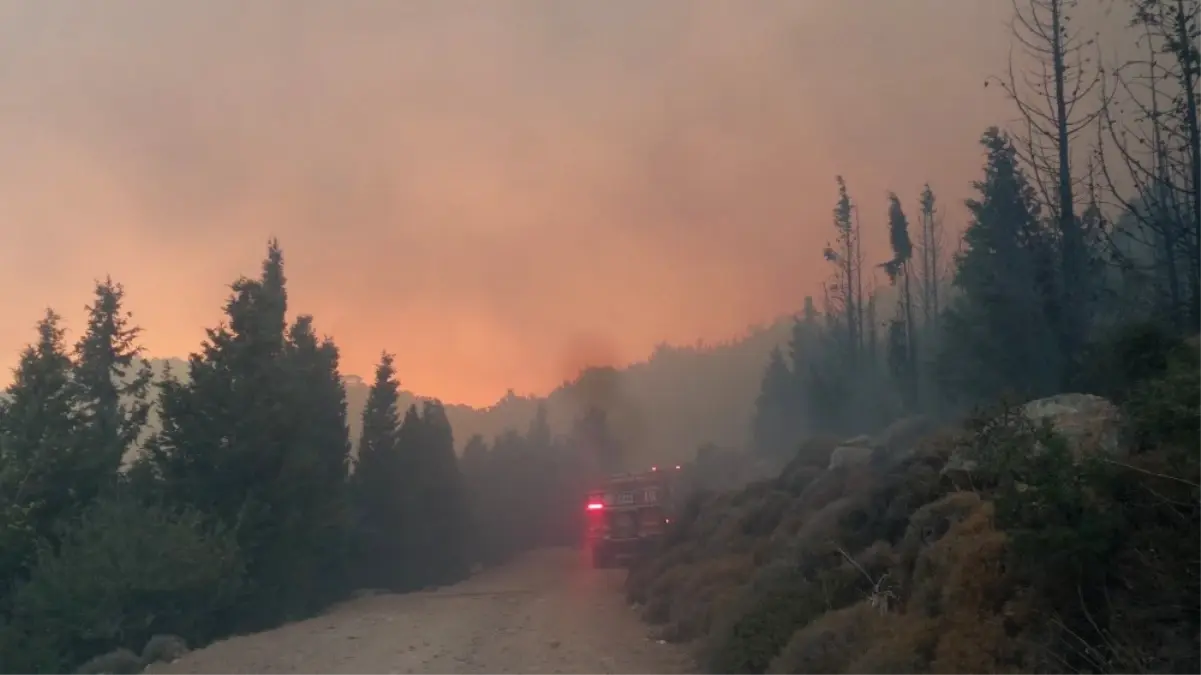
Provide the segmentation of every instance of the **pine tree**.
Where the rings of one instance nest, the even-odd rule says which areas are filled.
[[[941,312],[939,294],[942,282],[943,250],[942,224],[937,214],[936,198],[928,183],[923,188],[919,201],[921,226],[917,249],[920,254],[920,263],[917,269],[917,278],[924,329],[929,330]]]
[[[910,277],[910,264],[913,254],[913,247],[908,228],[908,220],[898,197],[895,193],[889,193],[889,209],[888,216],[890,245],[894,256],[882,265],[894,287],[899,283],[901,290],[898,309],[899,317],[890,323],[888,349],[890,367],[910,407],[918,405],[915,334]],[[898,330],[900,335],[894,335]]]
[[[72,364],[64,345],[64,331],[60,326],[61,316],[48,309],[37,326],[38,340],[22,352],[12,383],[5,390],[6,397],[0,400],[0,464],[3,481],[0,485],[5,513],[12,514],[15,521],[3,523],[5,549],[0,551],[0,579],[6,580],[0,587],[0,601],[7,594],[10,580],[20,579],[27,573],[37,539],[54,537],[56,524],[80,513],[87,506],[88,498],[78,484],[75,453],[78,428],[73,409],[70,381]]]
[[[142,329],[132,324],[130,314],[123,308],[124,288],[108,278],[95,285],[94,302],[88,308],[87,330],[75,346],[72,386],[74,405],[80,426],[78,444],[80,480],[88,480],[87,494],[96,495],[107,482],[115,480],[125,455],[136,443],[147,421],[150,405],[147,396],[153,373],[148,362],[137,360],[143,349],[137,342]]]
[[[963,251],[956,257],[954,284],[962,293],[946,311],[947,337],[940,360],[942,376],[949,390],[967,397],[966,403],[988,401],[1007,391],[1033,396],[1049,394],[1057,388],[1063,363],[1050,317],[1055,297],[1055,250],[1046,230],[1040,225],[1039,210],[1032,187],[1017,163],[1016,153],[1007,135],[991,127],[980,140],[988,152],[984,179],[973,184],[980,196],[966,202],[973,218],[965,234]]]

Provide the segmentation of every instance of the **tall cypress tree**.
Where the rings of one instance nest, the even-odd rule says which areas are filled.
[[[407,550],[404,546],[404,529],[407,513],[405,501],[407,495],[402,486],[404,480],[397,445],[400,422],[398,407],[399,384],[395,376],[392,354],[382,353],[362,416],[363,425],[359,443],[359,455],[352,481],[356,521],[356,552],[359,564],[357,581],[360,585],[403,590],[407,586],[403,558]]]

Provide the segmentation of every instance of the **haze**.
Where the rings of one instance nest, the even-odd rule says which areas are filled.
[[[453,402],[488,405],[509,389],[543,394],[587,363],[640,359],[657,343],[732,338],[751,324],[794,311],[827,274],[819,249],[830,238],[835,174],[845,175],[862,211],[871,249],[883,255],[885,192],[894,189],[912,206],[924,181],[931,182],[953,222],[982,161],[975,142],[983,128],[1012,116],[998,91],[982,82],[1005,68],[1009,3],[996,0],[756,0],[502,1],[208,0],[204,2],[1,0],[0,16],[0,274],[7,305],[0,321],[0,357],[11,366],[46,305],[54,306],[77,331],[93,279],[110,273],[124,285],[152,356],[183,356],[197,347],[237,275],[255,273],[269,235],[281,237],[287,258],[292,309],[310,314],[341,346],[344,372],[368,375],[381,349],[393,350],[404,387]]]

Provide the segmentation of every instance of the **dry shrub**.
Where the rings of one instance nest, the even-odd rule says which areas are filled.
[[[842,672],[851,673],[877,673],[900,674],[929,672],[931,660],[939,638],[938,627],[935,622],[924,617],[898,614],[884,614],[873,627],[872,638]]]
[[[749,537],[765,537],[771,534],[780,522],[791,503],[792,497],[788,492],[773,490],[763,495],[759,500],[752,504],[748,504],[740,519],[741,533]]]
[[[984,501],[975,492],[959,491],[950,493],[941,499],[918,508],[910,517],[909,525],[899,546],[903,582],[908,593],[910,583],[926,588],[940,580],[928,578],[934,571],[927,562],[920,570],[916,569],[919,557],[927,548],[943,538],[952,526],[983,507]],[[926,597],[920,592],[911,593],[912,601],[926,613],[935,615],[939,612],[930,604],[939,602],[939,596]]]
[[[625,585],[627,597],[630,602],[641,604],[646,603],[652,587],[660,578],[669,571],[689,564],[703,557],[698,551],[699,545],[695,542],[689,541],[672,546],[648,556],[636,558],[631,566],[627,575]]]
[[[849,607],[824,614],[794,633],[782,651],[772,660],[767,673],[829,673],[852,672],[847,669],[861,654],[888,619],[865,601]]]
[[[908,461],[922,463],[936,469],[941,470],[957,447],[961,445],[965,433],[963,429],[955,427],[944,427],[924,436],[916,442],[913,451],[909,454]]]
[[[915,571],[914,598],[925,598],[913,606],[932,612],[929,616],[938,618],[940,636],[931,665],[931,672],[999,672],[1015,668],[1019,658],[1006,634],[1003,609],[1011,594],[1007,583],[1005,562],[1008,546],[1008,537],[994,528],[992,503],[982,501],[978,507],[952,526],[945,536],[925,550],[919,557]]]
[[[663,635],[675,641],[688,641],[704,633],[709,629],[714,613],[733,600],[734,590],[749,582],[755,566],[748,554],[725,556],[671,569],[657,579],[651,589],[644,617],[650,623],[667,623],[670,629]]]
[[[848,466],[825,471],[810,483],[797,498],[793,513],[805,516],[818,511],[827,505],[845,496],[868,493],[874,481],[874,473],[870,468],[861,466]]]

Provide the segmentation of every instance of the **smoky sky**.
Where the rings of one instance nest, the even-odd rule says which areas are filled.
[[[844,175],[859,206],[870,257],[885,258],[886,191],[895,189],[912,211],[923,182],[931,182],[954,229],[982,159],[976,140],[987,125],[1004,123],[1012,113],[1000,93],[982,82],[1006,66],[1010,3],[997,0],[147,0],[0,0],[0,278],[6,303],[0,326],[0,355],[11,364],[46,305],[60,310],[76,337],[93,279],[109,274],[123,283],[150,354],[177,357],[197,348],[236,276],[255,273],[270,235],[284,244],[292,311],[311,313],[342,349],[343,371],[368,375],[381,349],[394,351],[404,387],[451,401],[488,404],[508,389],[544,393],[588,362],[623,362],[644,357],[655,344],[721,340],[798,307],[828,273],[819,251],[831,236],[836,174]]]

